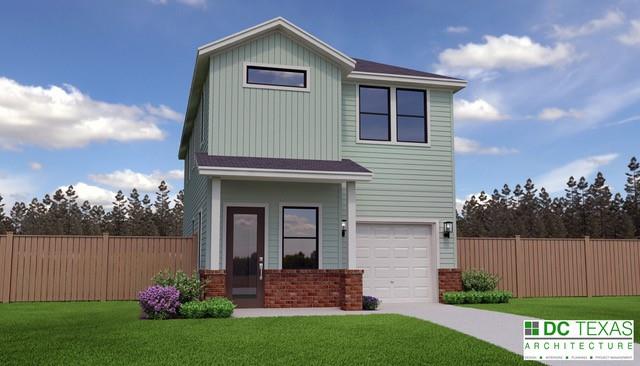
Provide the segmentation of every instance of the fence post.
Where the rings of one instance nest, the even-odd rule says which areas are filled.
[[[0,283],[1,287],[2,293],[0,293],[0,302],[5,303],[10,302],[11,290],[12,286],[13,250],[13,232],[7,232],[6,235],[6,256],[3,263],[4,271],[2,278],[3,283]]]
[[[516,297],[524,297],[525,285],[525,280],[526,274],[521,272],[525,269],[524,260],[524,256],[522,244],[520,235],[515,235],[515,244],[516,266],[515,270],[516,276]]]
[[[104,284],[103,282],[101,292],[100,299],[102,301],[107,301],[108,285],[109,253],[109,233],[103,233],[102,254],[101,263],[102,271],[102,275],[104,279]]]
[[[587,297],[591,297],[593,294],[593,273],[594,269],[592,268],[593,258],[593,250],[592,245],[590,241],[590,237],[585,235],[584,240],[584,255],[585,275],[584,273],[585,281],[586,293]]]

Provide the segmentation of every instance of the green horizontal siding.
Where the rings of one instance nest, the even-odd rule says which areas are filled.
[[[372,144],[356,143],[356,84],[344,83],[342,90],[343,107],[342,112],[342,157],[351,159],[373,171],[374,179],[370,182],[356,184],[357,204],[357,216],[362,217],[375,217],[436,219],[442,221],[455,221],[455,204],[453,152],[452,105],[452,93],[448,91],[430,90],[430,147],[418,146]],[[451,239],[440,238],[440,267],[456,267],[455,232]],[[347,254],[343,249],[343,257]]]
[[[332,269],[341,268],[341,254],[342,250],[340,242],[341,221],[340,216],[340,184],[334,184],[294,183],[274,182],[229,181],[222,181],[222,205],[239,203],[268,204],[268,210],[266,219],[268,227],[268,245],[265,251],[267,258],[267,268],[274,269],[279,269],[280,227],[280,204],[292,204],[304,206],[306,204],[320,204],[322,221],[321,245],[322,267]],[[221,251],[220,260],[224,260]]]
[[[340,135],[341,71],[337,65],[298,43],[280,32],[275,31],[211,57],[210,72],[212,83],[212,130],[209,135],[212,142],[208,149],[211,154],[239,156],[253,156],[338,160],[340,153]],[[310,67],[310,91],[289,91],[243,87],[243,62],[252,62],[281,65],[301,66]]]

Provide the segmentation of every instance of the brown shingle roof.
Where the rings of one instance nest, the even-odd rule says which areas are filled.
[[[230,168],[241,168],[256,169],[279,170],[316,171],[336,172],[359,173],[371,173],[371,171],[356,163],[349,159],[337,160],[323,160],[301,159],[254,157],[229,156],[211,155],[203,153],[196,153],[196,161],[198,166]]]
[[[356,65],[354,71],[366,72],[373,73],[390,74],[437,78],[452,80],[463,80],[455,78],[417,70],[391,65],[371,61],[357,58],[353,58],[356,60]]]

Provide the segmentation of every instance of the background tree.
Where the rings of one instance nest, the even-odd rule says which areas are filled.
[[[156,199],[154,204],[155,212],[155,223],[159,235],[164,236],[171,235],[173,225],[171,224],[174,220],[170,206],[169,191],[168,187],[163,180],[158,187],[158,191],[156,193]]]
[[[627,212],[631,219],[636,233],[640,236],[640,162],[633,156],[627,166],[629,170],[626,174],[625,172],[626,178],[625,191],[627,194],[624,204],[625,211]]]

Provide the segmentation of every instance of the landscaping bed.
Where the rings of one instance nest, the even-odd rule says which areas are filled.
[[[304,364],[345,365],[361,364],[374,365],[411,364],[464,365],[482,365],[525,364],[520,356],[479,340],[431,323],[398,315],[370,315],[321,317],[190,319],[171,321],[140,321],[138,302],[69,302],[65,303],[26,303],[0,304],[0,365],[19,364],[136,364],[140,365],[179,364],[299,365]]]

